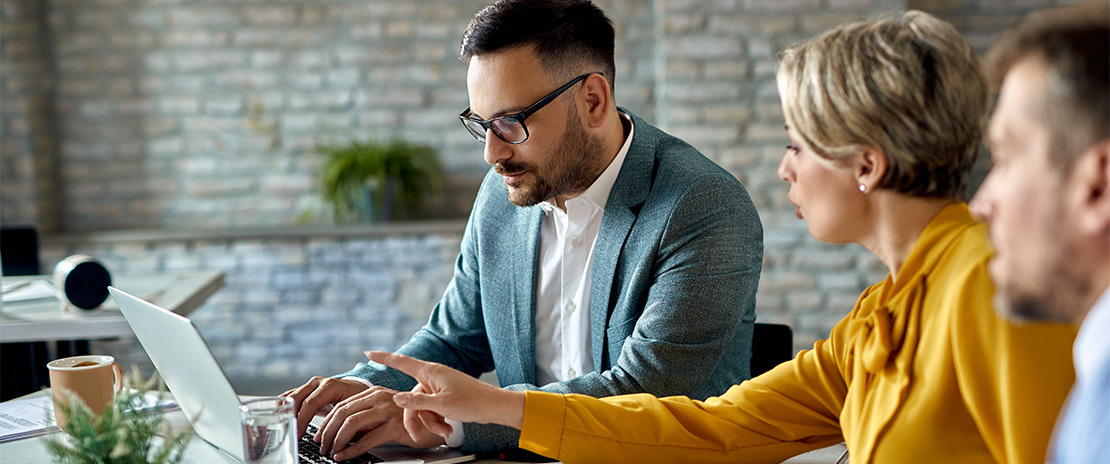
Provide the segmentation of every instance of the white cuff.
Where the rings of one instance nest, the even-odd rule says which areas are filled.
[[[452,427],[452,432],[445,439],[445,444],[450,447],[457,448],[462,445],[464,437],[464,430],[461,422],[449,419],[446,419],[446,423]]]
[[[365,385],[369,388],[375,385],[368,380],[357,376],[346,376],[340,378],[343,380],[354,380],[359,382]]]

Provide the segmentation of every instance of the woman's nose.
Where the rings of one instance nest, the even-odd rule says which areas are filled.
[[[788,150],[784,155],[779,165],[777,172],[779,177],[784,181],[788,182],[792,180],[793,173],[792,168],[790,165],[790,151]]]

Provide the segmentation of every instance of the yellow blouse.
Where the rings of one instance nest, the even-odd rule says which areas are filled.
[[[776,462],[803,452],[846,440],[853,463],[968,462],[1043,463],[1053,424],[1074,379],[1070,349],[1076,330],[1069,326],[1044,324],[1015,325],[997,316],[992,305],[994,288],[986,269],[991,253],[986,227],[973,219],[964,203],[947,206],[927,226],[900,270],[897,282],[889,278],[865,290],[851,313],[833,328],[829,337],[763,375],[730,388],[724,395],[701,402],[682,397],[655,398],[645,393],[604,398],[528,391],[520,446],[565,462]]]

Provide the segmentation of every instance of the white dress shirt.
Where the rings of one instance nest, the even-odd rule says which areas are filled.
[[[1076,379],[1056,425],[1048,461],[1055,464],[1084,464],[1105,463],[1110,455],[1110,339],[1107,335],[1110,330],[1110,288],[1106,288],[1084,319],[1073,346],[1073,357]]]
[[[1110,329],[1110,288],[1107,288],[1086,316],[1080,328],[1073,346],[1073,356],[1077,379],[1076,383],[1089,382],[1094,378],[1097,371],[1110,364],[1110,338],[1107,333],[1107,329]]]
[[[594,249],[606,203],[628,151],[634,128],[629,118],[621,113],[622,119],[629,127],[624,143],[613,160],[597,179],[581,194],[565,202],[566,212],[557,207],[554,198],[541,202],[539,206],[546,212],[541,229],[535,315],[537,386],[567,380],[594,370],[592,358],[590,308],[591,283]]]
[[[628,128],[623,145],[611,163],[585,192],[566,202],[566,212],[557,207],[553,198],[538,205],[545,211],[541,232],[535,315],[537,386],[577,377],[593,370],[589,308],[594,245],[599,232],[605,205],[629,149],[634,131],[632,119],[623,113],[619,114]],[[460,422],[448,419],[453,431],[445,439],[447,446],[461,447],[464,433]],[[352,376],[343,379],[356,380],[368,386],[373,385],[368,380]]]

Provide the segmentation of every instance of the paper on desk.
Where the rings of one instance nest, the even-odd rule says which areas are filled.
[[[52,397],[48,392],[44,394],[37,394],[0,403],[0,443],[43,435],[58,430],[55,424],[53,410]],[[161,394],[157,392],[147,392],[144,396],[144,403],[139,411],[153,411],[157,405],[165,410],[176,409],[177,403],[167,394]]]
[[[57,299],[57,294],[55,288],[52,284],[45,280],[41,279],[33,280],[2,285],[2,301],[5,303],[12,303],[43,299]]]

